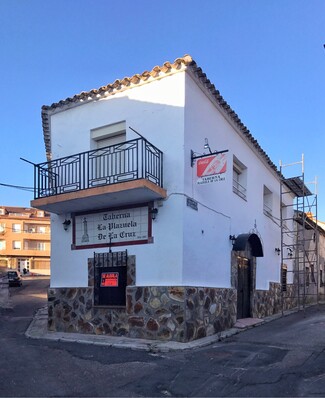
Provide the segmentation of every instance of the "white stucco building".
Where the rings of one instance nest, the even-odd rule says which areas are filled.
[[[232,326],[238,318],[260,317],[280,311],[278,299],[281,286],[281,258],[277,249],[281,247],[280,215],[281,201],[287,206],[287,213],[293,212],[289,205],[296,194],[290,190],[280,198],[280,174],[268,156],[192,58],[187,55],[171,63],[167,62],[151,70],[75,96],[42,108],[44,136],[48,161],[36,167],[36,196],[32,206],[51,212],[52,249],[51,266],[51,287],[49,291],[49,327],[54,330],[73,331],[186,341],[212,334]],[[287,308],[292,306],[289,276]],[[291,261],[287,261],[287,267],[292,267]]]

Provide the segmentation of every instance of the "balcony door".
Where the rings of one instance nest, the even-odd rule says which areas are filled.
[[[94,152],[90,156],[89,170],[90,174],[91,185],[96,186],[104,184],[109,184],[115,181],[115,176],[120,175],[124,170],[125,158],[123,148],[118,145],[126,141],[125,122],[115,124],[102,127],[91,131],[91,137],[95,144]],[[105,149],[105,148],[110,147],[112,148]]]

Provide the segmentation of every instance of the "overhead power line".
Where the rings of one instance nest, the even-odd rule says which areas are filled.
[[[30,192],[34,192],[34,188],[30,187],[19,186],[17,185],[8,184],[0,183],[0,186],[9,187],[9,188],[13,188],[21,190],[29,191]]]

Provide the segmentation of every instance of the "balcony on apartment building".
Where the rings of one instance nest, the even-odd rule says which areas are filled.
[[[33,224],[24,224],[24,230],[23,228],[24,237],[30,240],[46,240],[46,239],[50,240],[50,227],[48,226]]]
[[[161,199],[166,197],[166,191],[163,187],[163,153],[144,138],[139,138],[117,144],[72,155],[66,157],[35,165],[34,170],[34,199],[31,203],[33,207],[58,214],[94,210],[109,207],[114,207],[132,204],[149,202]]]

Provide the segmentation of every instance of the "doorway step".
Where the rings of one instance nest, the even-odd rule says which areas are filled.
[[[259,318],[241,318],[243,319],[238,319],[235,324],[234,327],[239,329],[243,329],[255,326],[255,325],[260,324],[264,322],[264,320]]]

